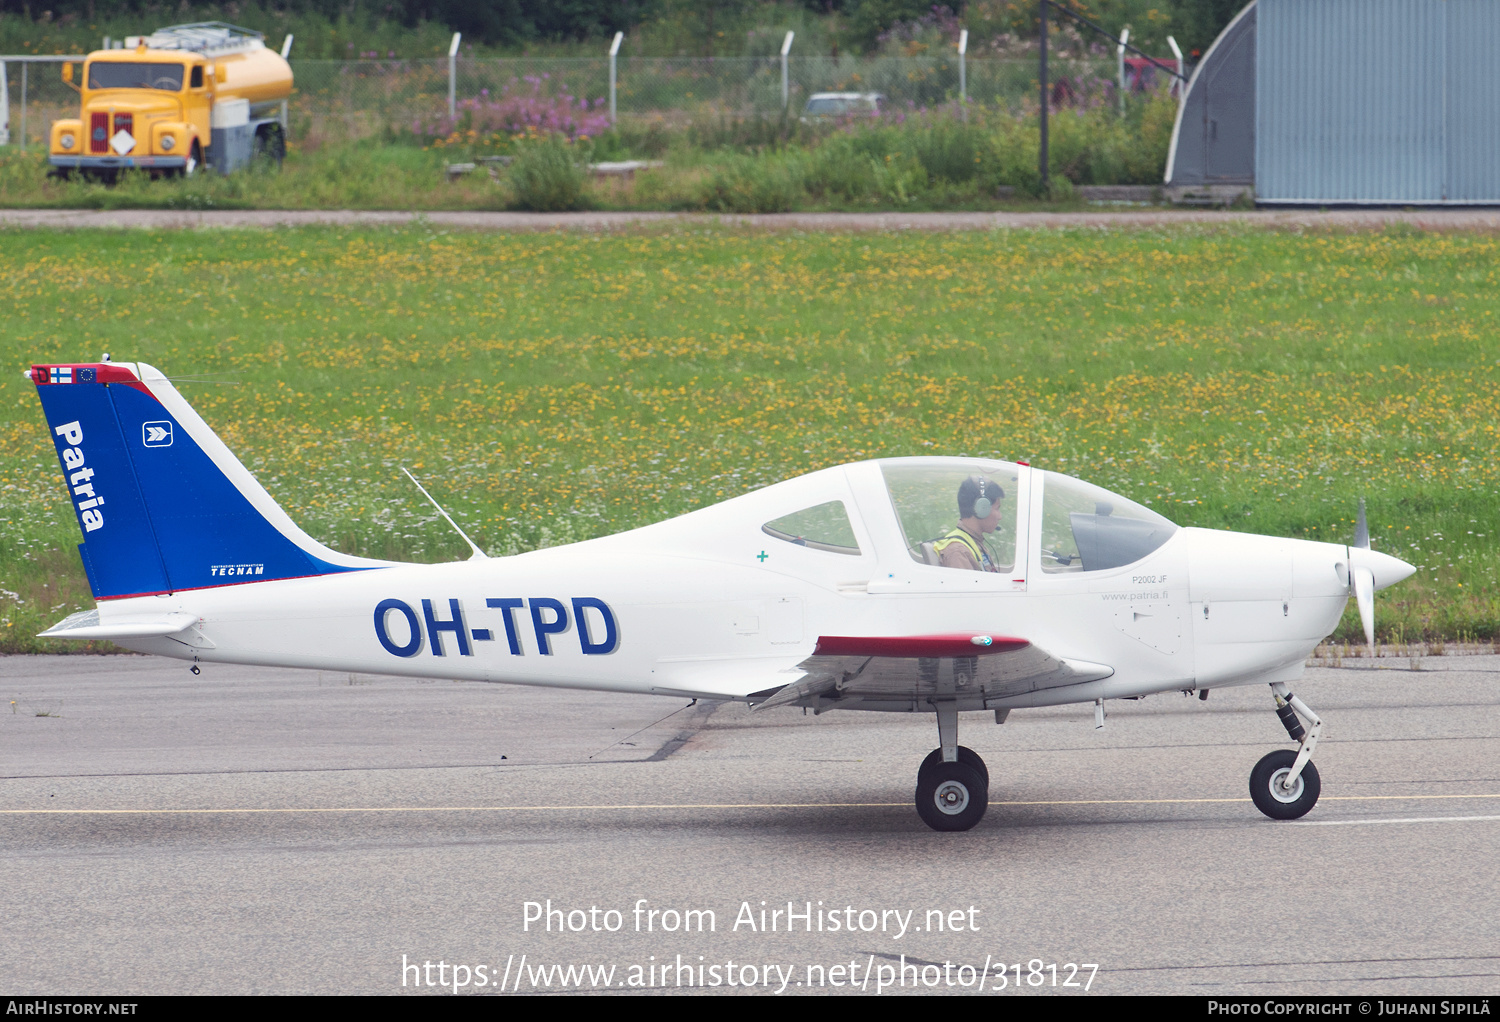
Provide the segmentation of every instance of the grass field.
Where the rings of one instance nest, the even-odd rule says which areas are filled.
[[[1492,236],[1408,232],[1330,234],[1198,229],[931,234],[762,234],[704,228],[618,234],[445,234],[419,228],[400,231],[0,232],[0,349],[10,370],[0,376],[0,650],[49,649],[30,635],[90,601],[74,549],[79,537],[35,394],[17,370],[47,360],[141,359],[182,378],[181,389],[288,511],[316,537],[349,552],[432,560],[462,557],[465,550],[398,471],[407,464],[492,554],[580,539],[641,525],[811,469],[859,458],[917,454],[995,455],[1075,474],[1147,503],[1180,523],[1346,542],[1359,496],[1367,496],[1375,545],[1422,566],[1417,576],[1377,599],[1380,632],[1391,640],[1495,638],[1500,607],[1496,540],[1500,369],[1494,342],[1500,246]]]

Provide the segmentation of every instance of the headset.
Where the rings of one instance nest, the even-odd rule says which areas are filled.
[[[986,519],[994,508],[995,501],[984,495],[989,484],[999,486],[979,475],[970,475],[968,480],[975,485],[980,496],[974,502],[973,517],[980,519]],[[1004,500],[1004,492],[1002,488],[996,500]]]

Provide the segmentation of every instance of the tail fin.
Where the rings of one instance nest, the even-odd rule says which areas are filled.
[[[144,363],[36,365],[26,374],[36,385],[85,541],[78,547],[95,597],[105,599],[316,575],[386,566],[387,562],[344,556],[322,545],[298,528],[161,373]]]

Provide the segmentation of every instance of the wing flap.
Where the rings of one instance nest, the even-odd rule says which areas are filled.
[[[982,644],[970,635],[907,637],[820,637],[814,654],[797,665],[804,676],[755,705],[758,710],[783,705],[820,705],[824,702],[888,702],[894,700],[980,702],[1098,680],[1114,674],[1113,667],[1056,656],[1023,639],[983,636],[990,642]]]

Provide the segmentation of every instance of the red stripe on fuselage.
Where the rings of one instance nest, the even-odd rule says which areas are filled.
[[[1018,650],[1029,645],[1028,640],[977,633],[946,634],[945,635],[900,637],[884,636],[819,636],[813,656],[870,656],[908,658],[972,657]],[[973,642],[976,636],[988,638],[989,644]]]

